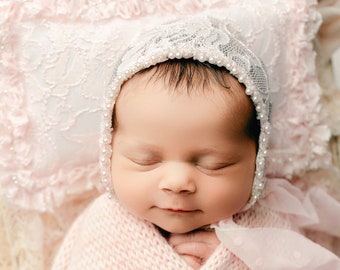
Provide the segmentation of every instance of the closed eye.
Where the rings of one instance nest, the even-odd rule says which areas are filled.
[[[196,168],[197,166],[199,169],[211,171],[218,171],[226,168],[234,164],[232,163],[205,163],[201,163],[196,164]]]
[[[133,162],[135,164],[141,166],[150,166],[155,165],[159,163],[160,163],[160,161],[156,159],[141,159],[133,158],[129,158],[129,160]]]

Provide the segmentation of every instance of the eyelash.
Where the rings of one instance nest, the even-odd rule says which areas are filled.
[[[223,163],[220,164],[216,166],[215,165],[213,166],[206,166],[198,164],[194,164],[197,165],[195,166],[204,170],[211,171],[218,171],[223,169],[231,165],[229,164],[221,164]]]
[[[134,159],[130,158],[131,161],[136,164],[140,166],[149,166],[157,164],[162,162],[155,160],[146,160],[148,159],[142,160]]]
[[[199,169],[200,169],[204,171],[218,171],[223,169],[233,164],[222,163],[212,166],[200,164],[196,162],[193,162],[191,163]],[[142,160],[130,159],[132,162],[139,166],[146,167],[158,164],[158,163],[162,163],[161,161],[151,160]]]

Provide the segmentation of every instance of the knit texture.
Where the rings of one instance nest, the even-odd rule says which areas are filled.
[[[98,269],[171,269],[175,270],[182,269],[191,269],[171,247],[164,238],[153,225],[131,214],[115,200],[108,199],[106,195],[102,195],[81,215],[73,225],[66,238],[63,244],[52,268],[54,270],[70,269],[75,270]],[[289,221],[278,214],[256,204],[254,208],[238,215],[236,219],[238,223],[251,227],[264,226],[282,227],[290,228]],[[201,269],[212,269],[216,270],[221,269],[249,269],[246,265],[226,248],[221,243]]]

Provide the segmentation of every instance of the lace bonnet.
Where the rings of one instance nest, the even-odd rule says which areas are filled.
[[[118,63],[104,99],[103,121],[101,127],[100,150],[101,148],[100,164],[102,181],[111,198],[114,192],[111,185],[110,166],[112,130],[111,123],[114,104],[122,84],[137,72],[141,70],[170,59],[191,58],[203,62],[207,61],[212,64],[226,68],[230,73],[246,86],[246,93],[254,103],[261,126],[256,163],[256,167],[251,198],[246,208],[248,208],[257,201],[265,187],[265,178],[264,171],[268,145],[268,138],[270,126],[269,121],[270,109],[268,95],[269,90],[266,71],[261,61],[232,33],[227,21],[205,16],[198,16],[172,21],[157,27],[150,31],[141,35],[136,43],[127,49]]]

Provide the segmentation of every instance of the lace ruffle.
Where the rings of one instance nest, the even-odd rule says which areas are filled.
[[[84,22],[104,22],[113,18],[120,19],[128,19],[142,17],[154,14],[156,15],[167,14],[180,14],[184,15],[191,14],[199,10],[207,9],[213,7],[223,6],[224,1],[218,0],[196,0],[192,1],[184,0],[177,0],[173,1],[163,0],[150,0],[146,1],[132,0],[119,0],[115,1],[105,0],[74,0],[70,1],[54,0],[48,2],[41,0],[19,0],[14,2],[9,0],[5,0],[0,4],[6,9],[5,14],[13,17],[20,18],[20,20],[37,18],[42,19],[62,20]]]
[[[273,106],[273,121],[272,144],[268,166],[268,174],[272,176],[287,178],[292,178],[295,176],[302,176],[306,171],[328,167],[331,162],[331,156],[328,147],[330,136],[330,131],[325,122],[326,115],[321,102],[321,97],[322,91],[317,82],[315,66],[315,54],[312,41],[316,34],[321,22],[321,18],[315,7],[315,3],[307,2],[293,2],[290,10],[291,20],[286,22],[289,26],[283,41],[286,45],[286,61],[284,74],[279,74],[283,77],[281,92],[272,98],[276,101]]]

